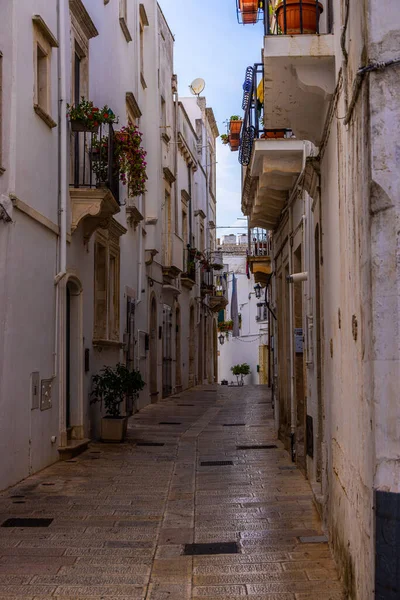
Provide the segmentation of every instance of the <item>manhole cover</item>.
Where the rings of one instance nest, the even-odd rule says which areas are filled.
[[[159,425],[180,425],[183,423],[179,422],[160,422]]]
[[[235,542],[220,542],[222,543],[217,543],[205,544],[207,543],[186,544],[184,548],[184,555],[206,555],[229,554],[238,554],[239,552],[238,544]]]
[[[53,519],[49,518],[48,519],[44,518],[10,518],[3,522],[1,526],[2,527],[48,527],[52,523]]]
[[[227,427],[243,427],[247,425],[243,423],[232,423],[230,424],[225,424],[222,426]]]
[[[278,447],[275,445],[241,445],[236,447],[239,450],[252,450],[271,449],[275,449]]]
[[[144,442],[137,442],[136,445],[142,447],[161,447],[165,445],[164,443],[152,442],[146,442],[142,441]]]
[[[200,463],[200,466],[228,466],[233,465],[233,461],[204,461]]]

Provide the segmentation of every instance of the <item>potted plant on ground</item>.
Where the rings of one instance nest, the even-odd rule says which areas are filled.
[[[317,0],[302,0],[302,4],[297,0],[286,0],[286,4],[281,0],[275,8],[275,12],[280,30],[284,34],[292,35],[299,34],[314,34],[317,32],[320,16],[323,11],[323,7],[321,3],[315,1]]]
[[[244,377],[250,374],[251,373],[250,366],[246,363],[242,363],[244,364],[240,364],[234,365],[231,369],[232,373],[236,376],[238,386],[243,386],[244,384]]]
[[[134,370],[130,371],[125,365],[118,363],[115,368],[106,366],[101,370],[99,374],[93,376],[93,388],[91,394],[91,403],[104,402],[105,415],[102,419],[101,426],[101,439],[106,442],[122,442],[126,435],[128,416],[122,414],[122,404],[128,400],[135,401],[139,393],[143,388],[145,384],[139,371]]]

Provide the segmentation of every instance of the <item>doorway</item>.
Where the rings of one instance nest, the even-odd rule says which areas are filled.
[[[168,305],[164,304],[163,309],[163,333],[162,337],[163,343],[163,378],[162,397],[165,398],[172,394],[172,308]]]
[[[175,330],[175,339],[176,355],[175,378],[175,391],[179,393],[182,389],[182,384],[181,361],[181,313],[179,305],[176,309]]]
[[[150,346],[149,344],[150,358],[149,365],[150,371],[149,375],[150,385],[150,394],[152,403],[156,403],[158,399],[158,383],[157,370],[158,356],[157,347],[158,343],[157,336],[157,305],[155,297],[153,296],[151,301],[150,316]]]
[[[69,279],[66,286],[65,355],[65,367],[66,371],[65,382],[65,394],[64,417],[65,430],[64,435],[67,441],[73,439],[83,439],[84,435],[83,418],[83,342],[82,319],[82,289],[79,283],[73,279]]]
[[[193,387],[195,383],[195,321],[194,306],[192,305],[190,306],[189,329],[189,377],[188,388]]]

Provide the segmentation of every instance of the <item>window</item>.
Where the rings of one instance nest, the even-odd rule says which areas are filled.
[[[34,109],[37,115],[51,128],[55,127],[56,123],[51,116],[52,103],[51,86],[51,56],[53,47],[58,47],[58,43],[44,21],[39,15],[34,15],[33,21],[34,59]]]
[[[145,33],[145,27],[150,25],[149,23],[145,8],[143,4],[139,4],[139,27],[140,49],[140,72],[141,82],[144,89],[147,87],[144,76],[145,66],[144,54],[145,52],[145,42],[144,37]]]
[[[94,343],[109,342],[119,342],[120,335],[120,257],[119,238],[126,230],[113,219],[108,230],[99,229],[96,234],[94,258],[95,262],[94,273]]]
[[[120,18],[119,16],[120,25],[126,40],[128,43],[132,41],[132,39],[128,26],[128,17],[127,0],[120,0]]]

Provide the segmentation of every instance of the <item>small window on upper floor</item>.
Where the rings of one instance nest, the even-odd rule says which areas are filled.
[[[139,28],[140,50],[140,75],[142,84],[144,88],[146,87],[144,74],[145,72],[145,38],[144,40],[145,32],[145,27],[149,25],[147,14],[145,8],[143,4],[139,4]]]
[[[126,40],[128,43],[132,41],[132,37],[128,27],[128,0],[120,0],[120,11],[119,9],[120,14],[119,19],[121,27],[122,30]]]
[[[43,19],[38,15],[34,15],[33,20],[34,61],[34,109],[36,113],[50,128],[56,127],[56,123],[51,116],[52,103],[51,76],[51,69],[52,47],[58,47],[58,43]]]

